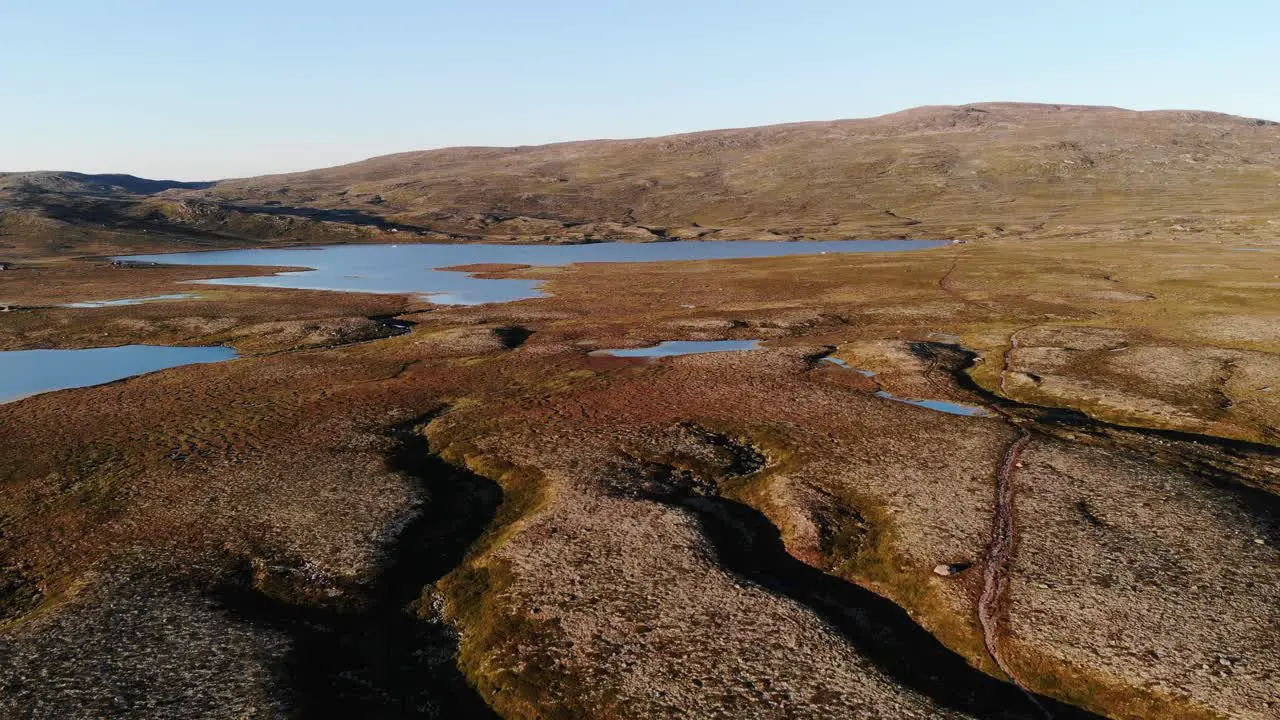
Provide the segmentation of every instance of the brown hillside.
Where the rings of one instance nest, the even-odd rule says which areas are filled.
[[[389,155],[333,168],[212,183],[175,183],[122,176],[48,172],[0,174],[0,246],[9,258],[123,252],[135,248],[205,248],[267,243],[450,241],[572,242],[610,240],[902,237],[973,239],[1004,236],[1064,237],[1120,229],[1127,236],[1181,232],[1266,233],[1280,213],[1280,123],[1193,111],[1140,112],[1104,107],[995,103],[951,107],[923,107],[874,118],[712,131],[648,139],[587,141],[515,148],[454,148]]]
[[[976,234],[1159,222],[1194,229],[1201,225],[1248,224],[1280,212],[1280,127],[1274,123],[1205,112],[1137,112],[1115,108],[999,103],[954,107],[924,107],[875,118],[714,131],[640,140],[602,140],[516,148],[456,148],[391,155],[328,169],[223,182],[195,194],[241,204],[356,210],[409,225],[493,235],[531,236],[583,231],[573,223],[605,223],[670,231],[671,235],[723,237]],[[587,228],[605,234],[619,227]]]

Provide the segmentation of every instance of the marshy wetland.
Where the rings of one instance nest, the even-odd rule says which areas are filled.
[[[171,367],[106,384],[31,395],[0,406],[0,717],[496,717],[517,718],[797,717],[1273,719],[1280,658],[1274,608],[1280,582],[1280,253],[1231,251],[1277,244],[1268,216],[1241,208],[1140,223],[1101,199],[1045,219],[1040,195],[1015,187],[997,219],[951,197],[919,202],[914,226],[877,208],[841,237],[882,237],[880,222],[934,242],[911,252],[821,252],[838,244],[768,243],[786,253],[756,253],[731,238],[826,237],[831,228],[796,211],[748,228],[754,209],[594,228],[641,240],[708,233],[699,243],[582,244],[583,225],[530,216],[448,216],[416,238],[453,244],[411,245],[404,237],[429,222],[389,190],[380,208],[400,230],[315,220],[249,212],[257,186],[232,184],[133,199],[143,209],[112,222],[68,220],[78,195],[44,215],[18,220],[49,193],[7,205],[0,250],[0,355],[145,345],[234,354],[237,360]],[[956,110],[912,142],[970,142],[975,113]],[[293,177],[288,202],[330,202],[324,181]],[[1056,139],[1062,132],[1007,113],[1006,122]],[[1208,119],[1213,132],[1275,132]],[[194,298],[126,304],[113,301],[187,294]],[[324,250],[277,245],[347,242]]]

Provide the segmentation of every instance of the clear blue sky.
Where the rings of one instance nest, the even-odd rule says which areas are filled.
[[[1280,120],[1280,0],[917,0],[913,2],[700,0],[435,0],[367,2],[0,0],[0,170],[67,169],[181,179],[208,179],[333,165],[379,154],[452,145],[508,145],[603,137],[636,137],[702,129],[875,115],[919,105],[1005,100],[1107,104],[1141,109],[1195,108]]]

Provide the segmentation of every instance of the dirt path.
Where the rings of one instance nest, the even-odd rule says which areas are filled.
[[[986,649],[999,668],[1012,682],[1022,687],[999,653],[998,634],[1008,587],[1008,573],[1012,563],[1015,540],[1014,506],[1015,498],[1014,478],[1022,451],[1030,441],[1031,435],[1018,419],[1004,410],[998,402],[992,402],[989,407],[995,415],[1002,418],[1019,433],[1006,450],[1001,465],[996,473],[995,502],[989,539],[984,559],[983,584],[977,610]],[[945,397],[952,392],[933,376],[939,362],[938,354],[933,348],[921,345],[928,353],[929,364],[924,371],[925,380]],[[1010,338],[1011,349],[1017,348],[1017,331]]]
[[[1002,356],[1002,366],[998,380],[999,384],[999,391],[1002,396],[1009,399],[1013,399],[1007,390],[1006,385],[1006,374],[1013,372],[1011,362],[1013,353],[1019,349],[1018,340],[1018,335],[1026,330],[1036,327],[1038,325],[1030,325],[1018,329],[1011,333],[1009,339],[1009,346],[1004,352]]]
[[[886,677],[930,700],[943,710],[980,718],[1001,718],[1005,720],[1032,720],[1050,708],[1060,720],[1102,720],[1098,715],[1045,696],[1035,696],[1016,684],[1006,683],[971,666],[962,656],[947,648],[899,605],[851,582],[808,565],[788,553],[780,530],[759,510],[711,492],[700,496],[682,488],[666,491],[671,484],[657,481],[654,486],[665,490],[645,495],[645,499],[691,512],[699,521],[722,567],[776,594],[794,600],[823,619]]]
[[[989,312],[999,312],[997,308],[991,304],[971,299],[962,294],[951,285],[950,280],[956,269],[959,261],[964,254],[963,252],[955,254],[951,264],[944,274],[938,280],[938,285],[939,289],[949,296],[965,304],[985,310]]]
[[[918,344],[922,351],[927,353],[929,363],[923,373],[924,378],[929,385],[937,392],[940,399],[951,398],[954,394],[953,389],[936,378],[935,372],[938,367],[940,358],[938,353],[934,346],[930,344]]]
[[[1007,449],[1001,466],[996,475],[996,499],[988,546],[984,560],[982,591],[978,602],[977,613],[987,651],[1001,671],[1035,703],[1048,719],[1053,717],[1047,708],[1021,684],[1002,656],[999,646],[1000,625],[1004,613],[1009,581],[1009,569],[1012,562],[1015,539],[1014,508],[1015,501],[1014,478],[1021,453],[1031,439],[1031,433],[1021,425],[1013,424],[1019,434]]]

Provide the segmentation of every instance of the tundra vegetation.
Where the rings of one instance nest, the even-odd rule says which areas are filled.
[[[52,172],[0,176],[0,350],[150,345],[230,345],[240,357],[0,404],[0,713],[7,717],[635,717],[1276,718],[1280,677],[1280,531],[1280,126],[1210,113],[994,104],[916,109],[880,118],[723,131],[654,139],[408,153],[299,174],[190,185]],[[956,241],[927,251],[548,268],[498,263],[457,270],[542,281],[547,296],[496,305],[435,305],[421,297],[191,284],[189,280],[270,274],[277,269],[118,264],[112,255],[324,243],[515,242],[912,238]],[[672,341],[760,340],[758,349],[649,359],[595,353]],[[895,401],[883,394],[985,408],[967,417]],[[183,298],[114,305],[102,301],[179,295]]]

